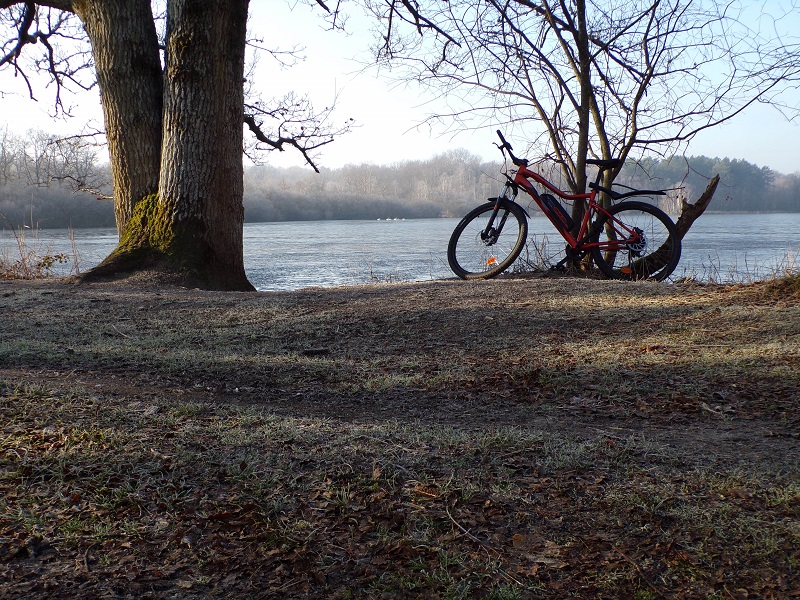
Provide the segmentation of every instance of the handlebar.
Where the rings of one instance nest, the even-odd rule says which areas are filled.
[[[600,182],[603,172],[608,169],[620,168],[624,161],[621,159],[587,159],[585,163],[598,167],[597,180],[593,183],[589,183],[589,188],[598,190],[606,193],[615,199],[620,199],[633,196],[644,195],[666,195],[666,191],[660,190],[639,190],[620,184],[612,184],[631,190],[627,192],[620,192],[601,186]],[[495,144],[505,156],[506,151],[515,167],[528,166],[528,160],[517,158],[513,153],[513,149],[510,143],[508,143],[499,128],[496,132],[502,143],[500,144]]]
[[[506,150],[512,162],[515,166],[527,166],[528,164],[527,159],[520,159],[516,157],[513,153],[513,149],[511,145],[505,139],[502,134],[499,128],[496,132],[500,139],[502,143],[501,145],[494,144],[505,154]]]

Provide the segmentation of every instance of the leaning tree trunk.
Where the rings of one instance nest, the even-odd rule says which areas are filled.
[[[74,3],[74,9],[83,24],[91,43],[103,110],[110,160],[117,231],[122,234],[138,201],[158,190],[162,124],[162,75],[157,36],[149,0],[84,0]]]
[[[706,189],[692,205],[683,199],[679,217],[675,224],[680,241],[684,238],[693,223],[703,214],[713,197],[720,179],[716,174],[710,181]],[[654,273],[663,268],[670,258],[672,250],[666,243],[645,259],[640,259],[635,262],[633,267],[637,272]]]
[[[682,202],[681,213],[676,223],[676,227],[680,238],[683,239],[693,223],[703,214],[713,197],[720,179],[719,175],[715,175],[710,181],[706,189],[694,203],[690,204],[684,200]]]
[[[245,274],[243,258],[243,167],[242,160],[244,59],[248,0],[169,0],[165,57],[162,143],[158,190],[138,201],[114,252],[96,268],[86,274],[85,279],[113,277],[129,273],[154,272],[169,282],[209,289],[230,290],[254,290]]]

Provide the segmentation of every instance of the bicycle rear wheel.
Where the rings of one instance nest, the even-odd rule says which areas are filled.
[[[593,259],[598,268],[609,278],[632,280],[647,279],[661,281],[667,278],[674,270],[679,262],[681,251],[681,242],[674,223],[664,212],[652,205],[638,201],[621,202],[609,210],[610,216],[602,214],[593,227],[590,242],[599,242],[602,246],[592,248]]]
[[[527,237],[528,225],[524,209],[516,203],[504,199],[495,213],[495,202],[491,201],[478,207],[465,216],[455,228],[448,245],[448,261],[453,272],[463,279],[487,279],[498,275],[510,266],[519,255],[523,248]]]

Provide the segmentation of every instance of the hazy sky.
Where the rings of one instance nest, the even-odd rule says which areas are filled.
[[[358,59],[369,61],[369,22],[353,20],[350,35],[325,30],[319,10],[300,4],[271,0],[251,0],[251,32],[265,39],[265,45],[288,48],[296,44],[305,46],[306,61],[288,70],[278,69],[266,55],[259,63],[259,82],[266,95],[280,95],[289,90],[308,92],[317,105],[326,106],[338,94],[336,122],[354,118],[358,126],[351,133],[330,145],[323,152],[319,163],[332,169],[350,163],[371,162],[381,164],[411,159],[426,158],[454,148],[464,148],[487,159],[497,159],[500,153],[491,145],[495,140],[494,127],[453,136],[418,124],[431,110],[426,99],[416,89],[391,83],[389,78],[373,69],[364,70]],[[742,159],[786,173],[800,171],[800,116],[791,124],[773,109],[758,106],[736,119],[731,124],[702,133],[693,141],[688,153]],[[67,124],[50,119],[50,94],[42,91],[38,104],[18,95],[5,95],[0,100],[0,123],[6,123],[14,133],[22,133],[31,127],[59,133],[74,133],[87,119],[102,123],[97,92],[91,92],[75,99],[75,118]],[[270,163],[284,166],[303,163],[298,154],[287,152],[270,154]],[[7,71],[0,78],[0,90],[22,89]],[[800,91],[796,91],[794,101],[800,103]]]

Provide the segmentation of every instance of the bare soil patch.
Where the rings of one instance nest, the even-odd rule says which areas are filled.
[[[3,416],[0,492],[0,597],[73,596],[199,597],[232,595],[309,598],[438,597],[787,597],[800,593],[800,410],[800,294],[795,280],[734,287],[545,279],[472,282],[449,281],[306,290],[290,293],[218,293],[146,285],[136,290],[112,284],[74,285],[57,282],[0,282],[0,406]]]

